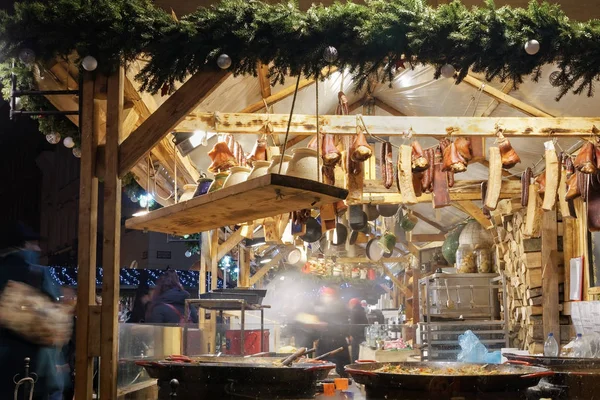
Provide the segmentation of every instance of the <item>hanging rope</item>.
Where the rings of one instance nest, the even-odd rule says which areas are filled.
[[[322,146],[320,140],[320,132],[319,109],[319,101],[318,78],[315,83],[316,93],[316,120],[317,142],[317,181],[320,182],[321,180],[321,167],[320,163],[321,159],[321,154],[320,154]],[[343,78],[343,72],[342,75]]]
[[[297,78],[294,94],[291,107],[288,123],[287,125],[285,138],[283,147],[283,151],[281,157],[281,162],[279,166],[278,174],[281,174],[282,167],[288,141],[289,134],[295,105],[298,91],[299,87],[300,79],[301,75],[299,74]]]

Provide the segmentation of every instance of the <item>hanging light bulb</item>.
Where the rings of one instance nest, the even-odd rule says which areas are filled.
[[[97,59],[90,55],[84,57],[81,64],[83,68],[87,71],[93,71],[97,69],[98,63]]]
[[[64,146],[69,149],[74,147],[75,144],[73,138],[69,136],[67,136],[63,141]]]
[[[192,252],[189,250],[188,249],[185,253],[185,255],[188,259],[189,258],[192,256]]]
[[[81,149],[78,147],[74,147],[72,150],[73,155],[77,158],[81,158]]]
[[[146,196],[145,195],[141,195],[139,198],[140,207],[145,208],[148,206],[148,200]]]

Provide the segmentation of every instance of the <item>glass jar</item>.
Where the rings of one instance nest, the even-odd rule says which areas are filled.
[[[475,250],[476,254],[477,271],[480,273],[488,273],[492,272],[492,257],[491,250],[487,248],[480,248]]]
[[[477,266],[475,250],[473,246],[469,245],[460,245],[456,253],[456,267],[458,273],[477,273]]]

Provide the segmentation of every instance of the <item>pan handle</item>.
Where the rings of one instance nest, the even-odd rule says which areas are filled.
[[[507,360],[504,364],[522,365],[527,366],[533,366],[529,362],[520,360]]]
[[[522,375],[521,378],[526,379],[530,378],[534,378],[550,376],[554,376],[556,372],[552,371],[540,371],[542,372],[531,373],[533,374]]]
[[[345,371],[351,374],[356,375],[362,375],[375,377],[378,374],[371,371],[369,371],[361,370],[349,368],[345,368]]]
[[[305,368],[304,371],[309,371],[326,370],[330,370],[334,368],[333,365],[329,364],[330,365],[316,365]]]
[[[377,361],[375,360],[357,360],[354,362],[358,364],[371,363],[377,363]]]

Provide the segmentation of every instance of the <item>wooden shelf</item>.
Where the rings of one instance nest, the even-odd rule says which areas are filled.
[[[270,174],[229,187],[151,212],[145,215],[128,219],[125,225],[128,229],[146,230],[177,235],[193,234],[225,226],[234,225],[307,208],[316,208],[322,205],[344,200],[348,194],[347,190],[315,181],[275,174]]]

